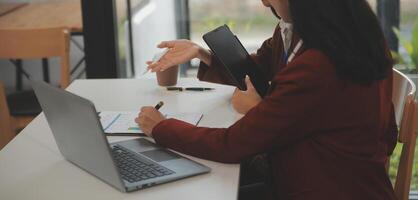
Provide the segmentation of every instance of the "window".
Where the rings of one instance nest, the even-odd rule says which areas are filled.
[[[202,35],[226,23],[238,37],[249,52],[254,52],[260,47],[263,41],[271,37],[277,24],[277,18],[272,13],[269,8],[264,7],[260,1],[248,0],[189,0],[190,14],[191,40],[203,46],[207,47],[202,39]],[[197,61],[195,61],[191,64],[196,67]]]

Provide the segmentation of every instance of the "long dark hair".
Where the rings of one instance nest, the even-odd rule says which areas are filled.
[[[392,67],[392,59],[387,48],[386,42],[378,20],[366,0],[289,0],[289,6],[295,30],[303,40],[306,47],[318,49],[327,55],[334,63],[336,67],[337,75],[342,79],[351,81],[356,83],[367,84],[386,78]]]

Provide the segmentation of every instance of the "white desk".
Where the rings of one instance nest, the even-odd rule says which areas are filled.
[[[156,200],[179,199],[183,200],[224,199],[236,199],[239,179],[239,165],[224,164],[193,158],[191,158],[212,168],[211,173],[169,183],[130,193],[122,193],[65,160],[59,152],[45,118],[42,113],[10,143],[0,152],[0,200],[14,200],[37,199],[41,200],[54,199],[98,199],[102,200],[129,199],[145,200],[149,199]],[[170,92],[157,86],[155,79],[138,79],[136,80],[77,80],[69,87],[69,91],[73,92],[94,102],[98,111],[103,110],[138,110],[141,106],[148,105],[152,106],[162,99],[165,103],[161,110],[168,112],[201,112],[205,114],[198,126],[221,127],[228,127],[240,117],[234,111],[230,104],[230,98],[233,91],[232,87],[200,82],[194,79],[180,79],[178,86],[202,86],[215,87],[216,91],[202,92]],[[131,137],[108,137],[110,142],[131,139]]]

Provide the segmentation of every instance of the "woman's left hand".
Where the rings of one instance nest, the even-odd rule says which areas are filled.
[[[246,91],[242,91],[237,88],[234,93],[232,99],[232,104],[234,108],[238,113],[245,114],[251,109],[257,105],[262,99],[255,89],[250,80],[248,76],[247,76],[245,80],[247,88],[247,90]]]
[[[160,112],[153,107],[142,107],[140,112],[137,118],[135,118],[135,122],[138,124],[141,129],[147,136],[152,137],[152,131],[155,126],[160,122],[164,120],[165,118]]]

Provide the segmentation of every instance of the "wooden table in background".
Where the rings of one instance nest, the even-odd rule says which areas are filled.
[[[12,3],[4,3],[0,4],[0,29],[35,29],[57,27],[64,27],[68,29],[73,36],[78,35],[82,35],[83,30],[82,21],[81,0],[66,0],[62,1],[50,1],[39,3],[31,3],[18,6],[20,4]],[[18,91],[22,89],[22,75],[23,71],[21,62],[20,64],[15,64],[17,68],[16,86]],[[43,64],[44,81],[49,82],[49,65],[46,58],[42,60]],[[71,75],[75,72],[84,60],[83,56],[71,71]],[[72,40],[75,45],[82,51],[84,51],[83,46],[76,41]],[[2,9],[4,12],[1,14]]]
[[[26,3],[0,3],[0,16],[2,16],[14,11],[17,9],[18,9],[28,4]]]
[[[0,16],[0,29],[22,29],[26,28],[31,29],[53,27],[65,27],[69,28],[72,33],[78,33],[82,32],[82,23],[81,4],[80,0],[67,0],[63,1],[58,1],[38,3],[31,3]]]

